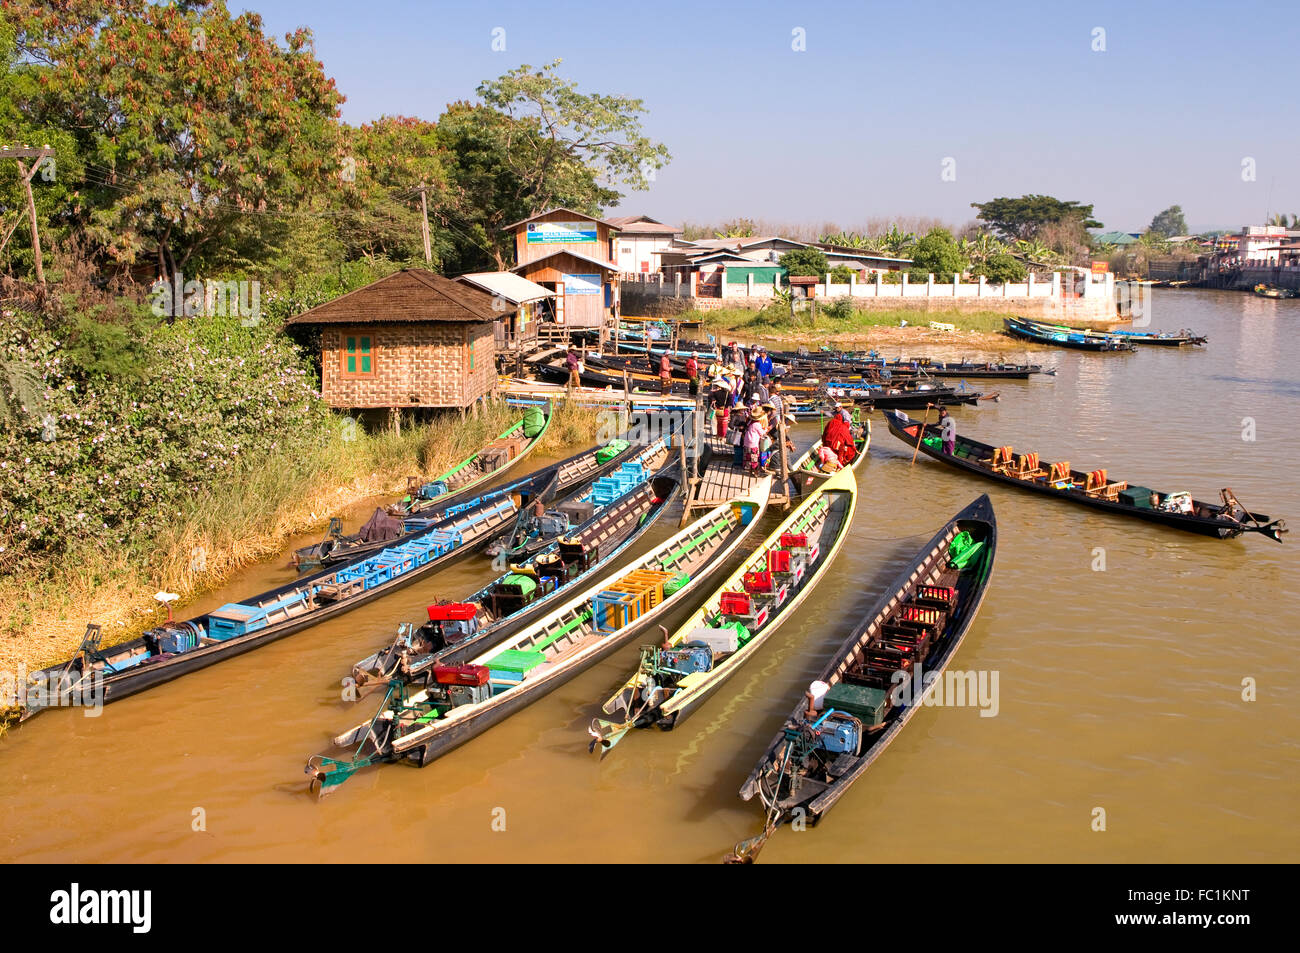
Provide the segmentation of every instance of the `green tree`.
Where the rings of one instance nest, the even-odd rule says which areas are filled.
[[[828,262],[826,254],[819,249],[812,247],[807,247],[792,250],[783,254],[779,260],[779,264],[785,269],[788,276],[824,276],[828,270]]]
[[[972,268],[972,274],[976,276],[983,276],[990,281],[996,283],[1018,282],[1026,280],[1026,268],[1020,261],[1007,252],[1003,251],[992,254],[985,260]]]
[[[1159,234],[1167,238],[1178,235],[1186,235],[1189,231],[1180,205],[1174,205],[1157,214],[1150,224],[1149,231]]]
[[[913,265],[909,270],[909,277],[915,280],[926,280],[929,274],[934,274],[939,280],[951,280],[952,276],[964,272],[970,264],[947,229],[934,228],[916,242],[911,252]]]
[[[90,4],[51,4],[34,0],[6,0],[5,11],[16,32],[18,53],[40,77],[19,108],[71,131],[85,164],[81,226],[101,261],[124,269],[151,257],[166,276],[188,267],[218,267],[256,252],[278,226],[266,215],[305,204],[337,170],[334,146],[339,95],[316,58],[310,31],[299,29],[280,44],[263,34],[261,17],[251,12],[233,18],[224,3],[196,0],[164,6],[140,0],[106,0]]]
[[[905,257],[916,240],[915,234],[908,232],[902,232],[895,224],[891,224],[889,231],[878,238],[879,247],[890,256],[897,257]]]
[[[560,59],[537,70],[526,64],[479,86],[477,92],[484,104],[506,116],[511,122],[502,127],[505,163],[536,208],[550,207],[572,197],[575,182],[592,189],[584,208],[576,209],[594,214],[600,206],[614,204],[623,195],[610,186],[625,185],[639,191],[647,188],[651,175],[671,159],[666,147],[649,139],[640,128],[645,106],[641,99],[580,92],[575,83],[557,76]],[[606,183],[592,188],[594,181]]]
[[[1044,226],[1065,222],[1075,223],[1082,229],[1102,227],[1101,223],[1092,219],[1093,205],[1083,205],[1076,201],[1065,201],[1043,195],[1026,195],[1019,198],[996,198],[983,203],[971,203],[978,213],[977,218],[988,223],[1007,241],[1033,239]]]
[[[846,264],[840,264],[830,270],[833,282],[838,283],[849,283],[856,274],[854,270]]]
[[[720,229],[714,233],[714,237],[721,239],[730,238],[743,238],[755,236],[756,226],[752,220],[745,218],[738,218],[723,223]]]

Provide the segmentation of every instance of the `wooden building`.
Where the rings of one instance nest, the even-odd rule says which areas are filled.
[[[330,407],[349,410],[388,409],[396,420],[402,408],[466,408],[491,392],[496,385],[494,326],[503,309],[490,293],[422,269],[405,269],[289,319],[287,325],[320,327],[322,396]]]
[[[507,226],[515,240],[516,263],[513,272],[554,292],[546,320],[565,331],[588,328],[599,328],[603,337],[617,325],[620,312],[618,268],[614,260],[615,244],[618,228],[609,221],[558,207]]]
[[[549,299],[555,298],[555,293],[512,272],[486,272],[462,275],[456,280],[493,295],[493,306],[498,315],[495,325],[495,344],[498,353],[509,351],[523,351],[536,343],[538,337],[537,326],[542,319],[553,311]]]

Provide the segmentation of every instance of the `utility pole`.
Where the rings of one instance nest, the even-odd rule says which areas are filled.
[[[33,148],[25,145],[21,148],[0,147],[0,159],[18,159],[18,169],[25,188],[34,261],[34,267],[37,280],[44,290],[45,283],[37,220],[31,181],[45,159],[54,155],[54,150],[47,145],[40,148]],[[0,245],[1,252],[15,228],[11,228]],[[34,159],[29,172],[21,158],[30,158]]]
[[[422,182],[420,188],[422,211],[422,235],[425,258],[427,264],[431,265],[432,263],[430,230],[428,221],[427,200],[426,193],[427,189],[426,184]]]

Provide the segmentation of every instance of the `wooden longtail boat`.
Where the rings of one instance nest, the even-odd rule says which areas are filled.
[[[1300,297],[1300,292],[1293,289],[1287,289],[1263,283],[1260,283],[1253,287],[1253,292],[1257,295],[1274,299],[1287,299]]]
[[[1131,352],[1137,350],[1134,345],[1115,338],[1105,337],[1094,337],[1074,332],[1051,331],[1014,318],[1003,319],[1008,333],[1014,337],[1042,344],[1092,352]]]
[[[1073,470],[1068,462],[1040,463],[1038,453],[1015,454],[1011,446],[995,447],[955,434],[954,454],[944,454],[938,425],[927,425],[925,436],[918,439],[919,422],[898,412],[885,413],[890,432],[913,448],[920,441],[919,452],[954,468],[1015,487],[1117,514],[1133,517],[1206,536],[1228,539],[1253,531],[1280,542],[1286,521],[1246,511],[1229,488],[1221,490],[1222,503],[1216,505],[1193,500],[1188,492],[1168,493],[1109,479],[1108,471],[1103,469],[1086,472]]]
[[[846,373],[888,372],[895,377],[918,376],[922,377],[1012,380],[1027,380],[1034,375],[1056,375],[1056,369],[1039,365],[964,361],[954,362],[935,361],[929,358],[914,358],[907,360],[886,361],[874,352],[865,354],[849,352],[811,352],[805,356],[792,352],[771,353],[772,358],[793,367],[823,367]]]
[[[420,625],[401,623],[395,641],[352,666],[354,684],[365,691],[396,679],[424,681],[437,665],[454,665],[533,620],[581,582],[606,569],[652,523],[651,516],[677,485],[676,477],[651,470],[669,455],[661,439],[658,453],[630,463],[596,485],[594,515],[577,526],[567,528],[539,552],[465,598],[428,607],[429,621]]]
[[[847,467],[831,475],[804,500],[686,622],[660,644],[642,645],[639,668],[601,708],[607,717],[594,718],[588,730],[593,751],[599,748],[602,758],[633,727],[671,729],[717,691],[799,607],[841,549],[854,516],[857,487],[853,470]]]
[[[599,506],[610,501],[606,477],[612,473],[626,470],[629,463],[648,475],[659,469],[668,449],[662,440],[652,441],[648,446],[639,448],[619,437],[593,453],[596,468],[578,478],[571,469],[557,472],[554,493],[548,497],[549,505],[543,517],[537,518],[531,513],[532,507],[522,507],[509,531],[490,544],[485,552],[491,557],[521,558],[538,552],[571,525],[581,522]],[[604,480],[603,489],[597,492],[594,486]]]
[[[410,491],[406,497],[389,508],[394,515],[403,516],[422,514],[437,516],[446,511],[448,506],[464,500],[489,481],[502,475],[526,457],[545,436],[553,417],[552,407],[549,402],[543,407],[531,406],[526,409],[521,419],[480,450],[428,483],[418,486],[415,478],[410,479]]]
[[[1174,347],[1189,346],[1203,346],[1208,342],[1208,338],[1188,330],[1177,332],[1145,332],[1114,329],[1107,331],[1051,324],[1030,319],[1016,319],[1021,323],[1041,329],[1049,333],[1079,334],[1091,338],[1117,338],[1122,341],[1141,345]]]
[[[612,571],[535,623],[478,654],[457,671],[487,679],[479,685],[439,684],[411,695],[401,683],[391,688],[376,716],[333,739],[336,747],[354,749],[348,759],[313,756],[305,766],[313,787],[324,795],[365,765],[404,759],[422,767],[535,701],[637,637],[645,628],[686,604],[748,539],[766,508],[771,478],[757,480],[748,495],[717,507],[631,565]]]
[[[69,661],[31,674],[29,681],[44,688],[28,693],[19,718],[24,720],[44,708],[66,705],[89,694],[104,705],[261,646],[382,597],[477,551],[512,521],[526,494],[488,494],[460,513],[406,538],[404,542],[336,568],[328,569],[185,621],[169,621],[132,640],[101,649],[101,627],[91,624],[77,653]]]
[[[602,447],[596,447],[536,471],[528,476],[472,497],[466,492],[458,492],[413,516],[401,519],[378,509],[367,526],[385,516],[390,520],[398,520],[400,528],[398,535],[370,540],[365,526],[356,534],[344,536],[341,532],[341,522],[337,517],[331,518],[331,530],[323,541],[295,551],[294,562],[300,572],[308,572],[350,561],[393,545],[407,535],[420,531],[492,494],[525,494],[525,503],[538,497],[529,489],[538,484],[551,483],[550,495],[566,493],[584,485],[619,466],[636,451],[624,441],[612,441]]]
[[[991,502],[985,494],[961,511],[923,547],[915,559],[888,587],[852,634],[842,643],[771,743],[741,788],[740,797],[747,801],[758,795],[767,811],[763,834],[738,844],[727,861],[752,862],[768,837],[780,824],[797,817],[815,825],[871,766],[933,692],[973,622],[986,593],[996,556],[997,526]]]

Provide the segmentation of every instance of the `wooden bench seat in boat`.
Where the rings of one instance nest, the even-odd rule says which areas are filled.
[[[1018,455],[1013,463],[1007,470],[1008,475],[1024,480],[1033,480],[1047,473],[1039,467],[1039,455],[1034,452]]]
[[[1051,486],[1057,489],[1073,489],[1077,484],[1073,481],[1071,466],[1068,460],[1051,464],[1046,474],[1038,479],[1043,480]]]
[[[1124,481],[1113,483],[1107,483],[1107,469],[1098,469],[1088,473],[1084,488],[1085,492],[1090,496],[1107,500],[1115,501],[1121,491],[1128,488],[1128,483]]]
[[[1013,454],[1013,450],[1011,445],[996,448],[991,458],[982,458],[978,461],[987,466],[995,472],[1003,472],[1009,468],[1012,464]]]

